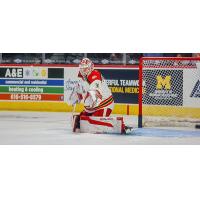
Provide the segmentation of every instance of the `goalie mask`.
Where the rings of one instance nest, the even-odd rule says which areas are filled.
[[[87,58],[83,58],[80,63],[79,66],[79,70],[82,76],[85,77],[89,75],[93,70],[94,66],[93,62],[89,59]]]

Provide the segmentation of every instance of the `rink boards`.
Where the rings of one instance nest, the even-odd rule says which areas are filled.
[[[78,70],[77,65],[41,65],[5,64],[0,64],[0,110],[11,110],[34,111],[72,112],[72,106],[68,105],[68,97],[77,82],[77,76]],[[113,94],[115,103],[113,114],[119,114],[138,115],[138,90],[139,86],[138,79],[138,66],[132,65],[127,66],[113,65],[97,65],[96,67],[101,71],[107,82],[107,83]],[[199,93],[200,89],[200,82],[195,79],[194,84],[187,88],[187,92],[192,93],[192,97],[189,97],[190,103],[186,106],[183,105],[179,106],[143,106],[143,114],[148,113],[148,115],[171,116],[175,115],[179,117],[188,116],[192,118],[200,118],[200,97]],[[82,104],[76,107],[75,111],[80,112],[84,109]]]
[[[8,110],[13,111],[11,110],[20,111],[41,111],[60,112],[72,112],[73,109],[72,106],[68,105],[67,103],[53,102],[13,102],[1,101],[0,104],[0,110]],[[126,104],[115,104],[113,112],[113,114],[125,114],[129,113],[131,115],[136,115],[138,112],[138,106],[136,105],[131,105],[127,106]],[[81,105],[77,105],[75,109],[75,112],[80,112],[84,109],[83,104],[79,104]]]
[[[53,102],[7,102],[1,101],[0,104],[0,110],[6,110],[13,111],[11,110],[20,111],[41,111],[60,112],[72,112],[73,108],[69,105],[65,103]],[[145,111],[148,110],[148,115],[155,116],[171,116],[184,117],[186,116],[192,118],[200,118],[200,109],[198,108],[184,108],[165,106],[167,107],[159,106],[155,107],[147,106],[142,108],[144,108],[144,114],[145,116]],[[138,115],[138,105],[133,105],[119,104],[115,104],[113,112],[113,114],[136,115]],[[84,109],[82,103],[81,105],[77,105],[75,112],[80,112]]]

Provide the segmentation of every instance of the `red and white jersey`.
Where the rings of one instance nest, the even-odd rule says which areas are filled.
[[[101,74],[98,70],[93,70],[87,77],[83,77],[81,73],[79,71],[78,76],[80,79],[79,80],[79,84],[81,85],[82,89],[82,94],[85,110],[86,111],[90,113],[94,112],[100,109],[106,108],[110,108],[113,109],[114,103],[113,97],[111,91],[108,86],[105,80]],[[91,94],[90,91],[94,92],[97,99],[97,100],[96,104],[92,106],[90,101],[88,101],[88,95]]]

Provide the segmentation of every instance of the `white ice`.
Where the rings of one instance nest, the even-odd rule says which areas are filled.
[[[66,144],[71,145],[85,145],[83,144],[92,145],[100,144],[103,145],[112,145],[116,144],[121,145],[129,144],[127,145],[148,144],[156,144],[160,145],[165,144],[200,144],[200,130],[169,130],[167,129],[163,130],[151,128],[135,129],[132,135],[125,136],[123,135],[94,134],[86,133],[76,134],[72,133],[71,128],[71,113],[53,112],[28,112],[6,111],[0,111],[0,144],[9,145],[41,145],[57,145],[61,144],[66,145]],[[134,118],[129,117],[128,119],[126,116],[126,122],[130,124]]]

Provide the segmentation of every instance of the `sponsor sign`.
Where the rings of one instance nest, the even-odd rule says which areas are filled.
[[[31,66],[22,66],[18,67],[14,66],[12,67],[8,67],[2,66],[4,67],[0,67],[0,100],[29,101],[64,101],[64,68],[54,68]]]
[[[145,92],[143,95],[143,102],[144,104],[155,105],[170,105],[179,106],[183,105],[183,71],[181,70],[146,70],[143,72],[143,76],[145,80]]]
[[[20,93],[14,94],[0,93],[0,99],[3,100],[12,100],[29,101],[63,101],[64,99],[64,95],[62,94],[18,94]]]
[[[65,88],[64,86],[65,99],[64,101],[68,102],[69,98],[70,95],[73,89],[76,85],[78,82],[79,81],[77,75],[78,77],[78,70],[80,69],[73,67],[71,68],[65,68],[64,72],[64,76],[65,84],[64,82]]]
[[[116,103],[120,103],[137,104],[138,102],[139,83],[138,78],[138,73],[139,73],[138,69],[123,69],[125,68],[117,69],[111,69],[107,68],[109,69],[98,69],[102,74],[109,87],[110,88],[114,98],[114,102]],[[78,68],[66,68],[65,71],[65,92],[66,102],[74,86],[77,84],[78,80],[77,76],[78,74]]]
[[[27,79],[47,79],[48,77],[48,68],[40,67],[24,67],[24,78]]]
[[[57,86],[64,86],[64,80],[41,80],[25,79],[0,79],[0,85],[36,85],[40,86],[42,85]]]
[[[48,78],[53,78],[60,79],[58,78],[63,79],[64,77],[64,68],[49,68],[48,71]]]
[[[64,88],[62,87],[37,87],[39,86],[33,87],[17,86],[0,86],[0,93],[55,93],[59,94],[59,93],[63,94],[64,92]]]
[[[0,77],[3,78],[23,78],[23,68],[12,68],[8,67],[10,68],[0,68]]]
[[[190,97],[199,98],[200,98],[200,80],[198,80],[195,85],[190,96]]]
[[[125,68],[117,69],[111,69],[107,68],[109,69],[98,69],[102,74],[109,87],[110,88],[114,98],[115,103],[122,103],[137,104],[138,102],[139,83],[138,78],[138,69],[123,69]],[[74,86],[77,84],[78,80],[77,76],[78,72],[78,68],[66,68],[65,71],[65,90],[66,102]]]
[[[113,95],[115,103],[120,103],[137,104],[138,102],[139,84],[138,77],[138,73],[139,73],[138,69],[125,69],[121,68],[123,69],[99,69],[104,77]]]
[[[184,76],[183,81],[184,79],[183,89],[184,93],[183,100],[183,106],[187,107],[200,108],[200,68],[196,68],[198,69],[186,69],[183,74]]]

